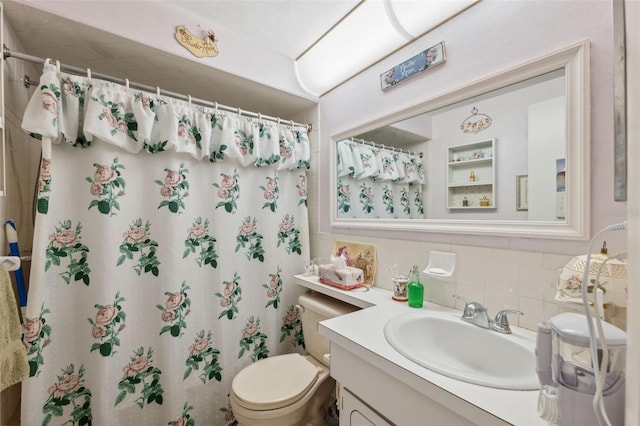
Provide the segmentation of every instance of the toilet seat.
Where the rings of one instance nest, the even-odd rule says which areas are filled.
[[[238,403],[249,410],[262,411],[273,410],[293,404],[303,398],[315,384],[318,379],[318,368],[298,353],[291,353],[267,358],[250,365],[239,372],[235,377],[232,383],[232,390]]]

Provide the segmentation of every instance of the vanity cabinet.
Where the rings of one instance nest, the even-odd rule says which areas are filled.
[[[380,360],[375,356],[372,363],[360,356],[351,348],[347,348],[332,339],[331,348],[331,374],[346,392],[341,394],[340,426],[351,425],[383,426],[391,424],[404,425],[445,425],[468,426],[478,425],[507,426],[505,422],[478,408],[461,400],[454,395],[428,383],[428,396],[411,386],[412,380],[404,374],[396,375],[384,368],[383,364],[377,365]]]
[[[496,209],[495,172],[495,139],[448,148],[447,179],[447,207],[452,210],[459,209]]]
[[[514,391],[479,386],[444,376],[424,368],[404,357],[389,345],[383,331],[388,321],[398,315],[416,311],[405,303],[399,303],[392,299],[392,292],[374,286],[364,291],[345,291],[320,283],[318,278],[295,275],[295,282],[308,289],[324,294],[363,309],[351,313],[321,321],[318,325],[318,333],[330,340],[330,363],[331,375],[339,384],[338,401],[340,409],[340,425],[411,425],[502,426],[513,425],[544,426],[548,424],[537,416],[538,391]],[[423,309],[455,311],[426,301]]]
[[[350,392],[347,388],[340,387],[340,426],[392,426],[392,424],[385,419],[378,413]]]

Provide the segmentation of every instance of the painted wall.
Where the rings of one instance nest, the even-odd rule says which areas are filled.
[[[626,219],[627,204],[613,201],[613,93],[612,6],[609,1],[531,1],[509,2],[494,0],[484,0],[475,6],[355,77],[321,98],[319,147],[320,167],[319,181],[311,184],[321,187],[329,182],[329,159],[331,137],[405,109],[450,90],[586,39],[591,42],[591,200],[592,234],[603,227]],[[369,242],[376,246],[379,265],[375,285],[392,290],[388,265],[397,263],[401,270],[408,270],[413,263],[426,268],[430,250],[457,252],[457,270],[453,281],[443,282],[425,278],[427,299],[445,305],[463,308],[450,297],[455,294],[483,303],[492,314],[503,308],[521,309],[526,315],[513,320],[514,324],[534,329],[539,321],[571,307],[554,302],[558,270],[574,256],[586,252],[588,242],[535,239],[386,231],[339,230],[330,228],[329,190],[321,191],[317,210],[311,210],[318,219],[318,230],[312,229],[312,256],[327,256],[335,239]],[[447,44],[447,63],[415,76],[383,92],[380,88],[379,74],[442,40]],[[627,238],[624,232],[607,234],[607,244],[612,252],[625,251]],[[626,297],[623,287],[607,293],[618,303],[624,304]]]
[[[610,1],[530,1],[508,2],[497,0],[484,0],[473,7],[355,77],[321,98],[320,102],[321,124],[321,175],[324,182],[329,182],[329,145],[331,136],[402,110],[443,93],[508,68],[539,57],[585,39],[591,42],[591,159],[592,231],[598,230],[609,224],[625,220],[627,203],[613,202],[613,100],[612,11]],[[524,238],[457,236],[436,234],[362,231],[350,230],[353,239],[362,236],[479,246],[565,254],[580,253],[586,249],[586,242],[536,240]],[[380,88],[379,75],[386,70],[442,40],[447,44],[447,61],[442,65],[413,77],[383,92]],[[328,212],[320,216],[320,229],[327,233],[335,232],[330,228]],[[609,238],[612,245],[623,250],[625,246],[625,236],[613,235]],[[329,194],[328,190],[319,203],[328,206]]]
[[[271,49],[258,47],[250,40],[238,33],[234,33],[233,29],[204,20],[202,16],[187,12],[166,2],[133,1],[121,2],[106,1],[48,0],[24,0],[25,4],[126,38],[176,55],[188,62],[196,62],[308,99],[315,100],[298,83],[291,59]],[[175,27],[182,24],[193,31],[200,26],[206,28],[215,28],[217,38],[221,41],[221,52],[214,58],[196,58],[175,41]],[[46,37],[46,30],[34,29],[33,37]]]
[[[379,266],[376,285],[391,290],[391,282],[385,266],[395,262],[405,271],[413,264],[426,266],[430,250],[454,251],[459,255],[455,280],[447,283],[425,280],[428,300],[452,306],[451,294],[457,294],[486,303],[491,313],[508,306],[518,308],[527,313],[518,319],[520,325],[533,329],[539,319],[553,315],[560,308],[552,302],[557,269],[573,256],[586,250],[586,243],[519,239],[383,233],[334,233],[329,226],[328,193],[327,189],[330,136],[395,111],[401,110],[440,93],[586,38],[591,39],[592,147],[592,227],[594,231],[625,218],[627,205],[613,201],[613,117],[611,3],[603,0],[560,1],[506,1],[484,0],[476,6],[389,57],[320,99],[320,114],[315,108],[301,113],[292,119],[315,124],[310,137],[313,149],[312,166],[309,175],[309,197],[312,256],[326,256],[335,239],[359,240],[376,244]],[[9,196],[0,200],[0,215],[19,221],[21,241],[30,242],[30,190],[17,190],[18,180],[25,179],[24,188],[33,188],[39,155],[39,143],[22,144],[10,143],[8,157],[14,154],[15,166],[9,163]],[[83,9],[77,12],[62,1],[28,1],[48,10],[54,4],[60,14],[82,18],[92,17],[94,25],[144,43],[152,42],[164,50],[174,45],[162,31],[139,31],[138,13],[130,15],[132,21],[128,21],[115,11],[90,9],[96,4],[83,2]],[[444,65],[412,78],[385,92],[380,91],[379,74],[441,40],[447,42],[448,60]],[[638,92],[640,7],[637,2],[627,2],[630,13],[627,17],[628,30],[633,32],[627,41],[634,64],[629,79],[629,95],[636,94],[630,116],[638,116]],[[28,96],[18,81],[25,63],[5,61],[5,67],[15,67],[7,75],[8,107],[20,115]],[[630,205],[636,213],[640,210],[638,180],[638,124],[636,119],[630,137]],[[633,404],[626,404],[631,424],[638,424],[640,400],[640,370],[636,368],[627,372],[633,385]],[[636,359],[640,349],[640,323],[636,309],[630,310],[630,359]],[[293,81],[292,74],[274,75],[259,68],[269,84],[282,89]],[[229,62],[224,70],[246,77],[250,71],[242,64]],[[621,233],[608,240],[608,246],[623,251],[626,239]],[[629,238],[631,255],[637,258],[640,253],[638,237]],[[640,290],[635,286],[629,292],[633,306],[640,306]],[[630,216],[631,229],[638,235],[638,213]],[[630,265],[632,277],[640,277],[636,261]],[[105,28],[108,16],[116,16],[114,27]],[[157,22],[158,15],[149,18]]]
[[[564,92],[564,80],[559,78],[548,81],[540,82],[533,86],[520,88],[491,98],[478,100],[472,103],[464,102],[463,106],[450,109],[432,116],[433,137],[431,143],[431,159],[427,169],[430,190],[427,217],[433,219],[477,219],[500,220],[527,220],[527,211],[517,211],[515,207],[515,174],[526,174],[535,175],[536,170],[528,167],[528,145],[527,130],[528,106]],[[496,184],[491,202],[498,207],[490,212],[447,210],[448,191],[446,185],[448,148],[485,141],[496,138],[494,158]],[[493,120],[490,127],[478,134],[460,132],[460,123],[471,114],[471,105],[477,108],[479,112],[488,114]],[[477,197],[470,197],[475,206],[479,204]],[[546,152],[540,152],[541,157],[546,157]],[[537,150],[531,145],[532,150]]]
[[[6,158],[5,162],[7,179],[6,196],[0,198],[0,242],[2,249],[2,255],[8,254],[8,247],[4,231],[4,220],[13,219],[17,229],[21,256],[30,255],[32,247],[33,231],[32,213],[33,209],[33,199],[40,159],[40,144],[32,139],[21,130],[22,115],[32,92],[24,88],[20,80],[24,74],[37,75],[32,65],[22,61],[1,61],[4,69],[6,140],[5,150]],[[20,385],[16,384],[0,393],[0,425],[14,425],[19,408]],[[22,48],[11,27],[5,22],[3,26],[3,40],[5,44]],[[27,281],[31,261],[23,261],[24,276]]]
[[[640,116],[640,2],[634,1],[625,1],[625,5],[627,63],[626,74],[627,117],[637,117],[628,121],[627,125],[628,167],[629,234],[629,259],[640,259],[640,120],[636,119]],[[628,330],[627,368],[626,405],[626,424],[631,425],[640,424],[640,369],[637,362],[640,357],[640,304],[640,286],[632,284],[629,288],[629,305]],[[636,284],[640,281],[640,262],[632,261],[629,265],[629,282]]]

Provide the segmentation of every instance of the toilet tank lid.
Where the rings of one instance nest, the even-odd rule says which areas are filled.
[[[360,308],[319,293],[310,292],[304,294],[299,297],[298,302],[303,307],[319,314],[327,318],[333,318],[345,314],[359,310]]]

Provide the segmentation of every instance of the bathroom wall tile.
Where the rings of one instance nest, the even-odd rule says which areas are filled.
[[[542,304],[543,302],[543,311],[542,315],[544,320],[547,320],[556,315],[557,315],[562,312],[562,311],[558,303],[553,302],[546,299],[543,299]]]
[[[484,288],[486,279],[486,275],[488,268],[488,257],[478,256],[473,255],[467,256],[463,253],[457,252],[456,267],[456,271],[455,275],[457,282],[467,285]]]
[[[519,297],[518,304],[518,309],[525,314],[517,317],[517,322],[515,316],[510,317],[510,323],[514,325],[532,330],[536,330],[537,324],[544,320],[543,311],[543,302],[540,300],[527,297]]]
[[[514,263],[506,263],[502,261],[490,261],[486,263],[486,269],[485,288],[502,292],[514,294],[518,292],[519,266]]]
[[[327,237],[325,233],[325,238],[316,238],[312,240],[312,246],[311,253],[312,257],[322,257],[328,259],[331,254],[333,246],[333,238]],[[318,235],[323,235],[322,233]]]
[[[456,293],[455,294],[464,298],[471,302],[471,301],[478,302],[484,305],[485,303],[485,291],[481,288],[473,286],[466,285],[458,283],[455,288]],[[460,310],[464,310],[464,302],[457,300],[455,302],[455,308]]]
[[[558,279],[556,276],[553,282],[549,282],[546,287],[543,288],[543,299],[550,300],[555,300],[555,298],[557,291],[557,283]]]
[[[490,249],[483,247],[472,246],[456,245],[452,245],[452,251],[456,252],[460,256],[464,258],[472,257],[477,258],[481,258],[486,260],[490,260],[491,256]]]
[[[620,306],[627,307],[627,293],[624,291],[608,290],[604,296],[604,300],[607,301],[612,302]]]
[[[543,262],[542,267],[546,269],[552,269],[556,270],[561,268],[569,262],[574,256],[563,255],[551,254],[543,254]]]
[[[628,284],[628,280],[627,279],[615,278],[601,278],[600,282],[604,282],[608,283],[604,286],[608,289],[625,292]]]
[[[494,317],[497,312],[504,309],[518,309],[518,298],[517,294],[513,293],[508,293],[491,290],[486,290],[484,295],[485,301],[484,305],[487,309],[490,317]]]
[[[453,308],[456,308],[456,300],[452,297],[456,291],[456,284],[453,282],[447,282],[430,278],[426,278],[424,282],[425,290],[425,299],[433,303]]]
[[[519,284],[518,293],[521,296],[541,299],[547,289],[551,288],[555,289],[555,283],[557,279],[557,272],[549,269],[538,268],[531,266],[520,266],[518,280]]]
[[[491,249],[490,251],[492,260],[507,263],[519,265],[526,265],[530,266],[541,267],[543,260],[542,253],[519,251],[503,249]]]

